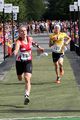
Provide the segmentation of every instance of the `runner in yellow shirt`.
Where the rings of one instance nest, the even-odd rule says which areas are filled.
[[[61,32],[60,33],[61,29],[60,25],[56,24],[58,25],[55,25],[52,31],[54,32],[48,37],[50,38],[49,43],[49,47],[53,48],[52,49],[52,57],[55,67],[56,75],[57,79],[56,77],[56,83],[61,83],[61,78],[64,74],[63,63],[64,54],[64,50],[65,46],[67,46],[69,43],[71,39],[66,33]]]

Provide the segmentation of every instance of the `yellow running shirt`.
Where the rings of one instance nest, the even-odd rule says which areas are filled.
[[[65,33],[59,32],[61,33],[57,34],[54,33],[49,36],[50,40],[51,48],[52,46],[52,51],[56,53],[64,53],[64,39],[69,36]],[[55,40],[56,37],[57,40]]]

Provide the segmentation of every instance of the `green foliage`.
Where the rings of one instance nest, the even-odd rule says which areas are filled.
[[[19,6],[19,11],[20,9],[19,16],[19,21],[22,21],[20,22],[24,21],[29,20],[27,21],[32,20],[39,20],[42,16],[45,10],[45,8],[43,0],[6,0],[3,2],[8,3],[12,3],[15,7],[16,5]],[[13,18],[10,17],[12,17],[11,14],[5,14],[6,21]],[[2,13],[0,13],[0,18],[2,18]]]
[[[5,0],[5,3],[11,3],[15,6],[16,5],[18,5],[20,10],[19,15],[19,21],[24,21],[28,20],[26,21],[35,20],[40,20],[41,18],[50,19],[69,19],[69,5],[75,1],[73,0],[57,0],[59,1],[55,0],[47,0],[46,1],[48,1],[49,4],[46,6],[48,6],[46,10],[45,7],[44,1],[45,1],[46,0],[9,0]],[[6,20],[7,20],[11,19],[11,15],[10,14],[6,14],[5,16]],[[0,21],[2,17],[2,13],[0,13]]]
[[[71,0],[57,0],[59,1],[53,0],[48,0],[49,4],[48,5],[48,9],[46,14],[46,18],[47,17],[50,19],[68,19],[69,17],[69,5],[75,1]]]
[[[44,12],[44,5],[43,0],[26,0],[27,12],[27,19],[30,20],[36,20],[40,19]]]
[[[19,11],[20,9],[19,15],[19,19],[20,21],[24,21],[26,18],[26,4],[25,0],[5,0],[5,3],[12,3],[15,7],[16,5],[19,6]],[[8,18],[9,18],[9,17],[8,16]]]

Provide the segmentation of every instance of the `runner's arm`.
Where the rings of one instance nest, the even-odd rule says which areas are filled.
[[[70,43],[71,39],[69,36],[64,37],[68,40],[63,44],[66,46]]]
[[[15,49],[13,53],[14,53],[15,57],[17,55],[19,50],[20,46],[19,42],[17,41],[15,45]]]
[[[40,51],[44,52],[44,48],[43,48],[36,42],[32,41],[32,45],[33,47],[37,47]]]

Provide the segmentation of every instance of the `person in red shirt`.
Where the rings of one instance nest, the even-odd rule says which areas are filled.
[[[32,74],[32,46],[37,47],[40,52],[43,52],[44,50],[44,48],[40,47],[37,43],[33,41],[33,38],[28,36],[27,33],[26,27],[25,26],[21,26],[19,29],[19,38],[16,42],[15,45],[16,43],[15,47],[14,54],[16,57],[16,70],[18,78],[21,82],[22,79],[24,74],[25,84],[25,98],[24,103],[25,105],[29,103],[30,99],[29,101],[29,98],[31,87],[31,82],[30,82]]]

